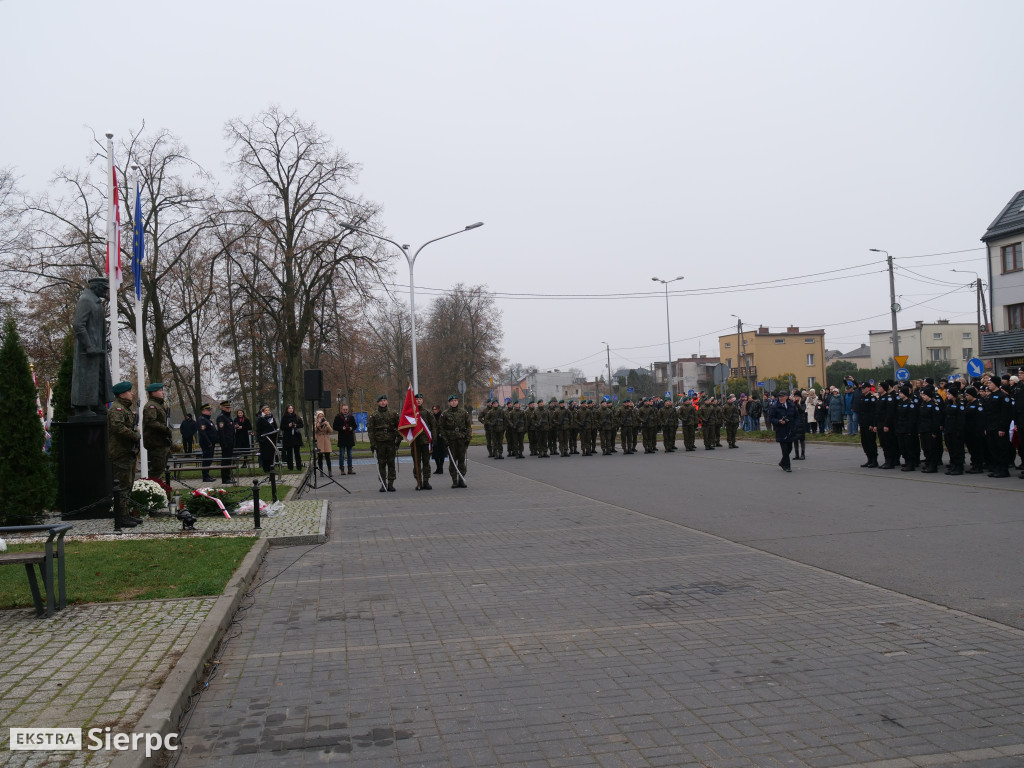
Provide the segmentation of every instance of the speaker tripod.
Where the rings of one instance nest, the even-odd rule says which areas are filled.
[[[300,496],[306,489],[316,490],[319,485],[335,484],[351,495],[351,491],[331,475],[327,474],[318,466],[320,457],[324,452],[319,451],[316,442],[315,431],[316,423],[310,412],[310,417],[309,443],[311,451],[306,474],[296,492],[296,497]],[[311,412],[315,409],[315,401],[309,399],[308,403]],[[327,453],[328,461],[330,460],[330,453]],[[318,483],[318,477],[322,482]]]

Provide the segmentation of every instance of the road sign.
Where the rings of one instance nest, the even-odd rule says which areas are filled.
[[[910,380],[910,374],[909,370],[903,367],[899,367],[896,371],[895,375],[897,380],[903,382]]]
[[[688,390],[688,395],[689,397],[693,397],[696,393],[696,391],[692,389]]]
[[[756,383],[756,386],[759,388],[764,388],[765,384],[765,382],[764,381],[760,381]]]
[[[665,394],[665,398],[671,399],[672,398],[672,394],[671,391],[666,391]]]
[[[774,379],[764,381],[764,389],[769,393],[774,392],[777,388],[777,383]]]
[[[899,368],[905,368],[909,355],[900,355],[898,356],[894,356],[894,360]]]
[[[948,377],[947,377],[949,381],[954,381],[959,380],[961,374],[955,373],[951,374],[950,373]]]
[[[464,395],[466,391],[467,387],[465,380],[459,380],[457,384],[457,389],[460,394]]]
[[[633,394],[632,393],[634,392],[634,388],[632,387],[627,387],[627,393]]]
[[[975,377],[980,377],[984,371],[984,364],[982,360],[978,358],[971,358],[967,363],[967,371],[970,376]]]
[[[714,372],[713,376],[714,384],[719,385],[725,383],[729,377],[731,370],[729,366],[723,363],[719,363],[714,368]]]

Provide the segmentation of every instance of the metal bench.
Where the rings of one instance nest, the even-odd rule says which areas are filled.
[[[64,523],[54,525],[0,526],[0,534],[9,534],[40,533],[46,530],[49,534],[43,552],[10,552],[0,553],[0,565],[24,565],[26,570],[33,599],[38,617],[51,617],[55,611],[66,608],[65,558],[64,553],[64,536],[74,525]],[[34,569],[37,564],[42,576],[46,597],[45,606],[42,598]],[[55,592],[54,562],[56,560],[56,595]]]

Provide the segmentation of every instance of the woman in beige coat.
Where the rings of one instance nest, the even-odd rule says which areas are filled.
[[[323,471],[323,462],[326,460],[328,476],[332,475],[331,455],[332,453],[331,434],[333,430],[331,426],[326,419],[324,411],[318,410],[315,415],[314,420],[314,431],[317,453],[317,466],[318,470]]]

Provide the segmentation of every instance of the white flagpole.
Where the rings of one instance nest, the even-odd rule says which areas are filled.
[[[137,373],[139,428],[141,434],[143,408],[145,404],[145,379],[143,337],[143,304],[140,291],[136,296],[135,305],[136,359]],[[140,478],[149,478],[148,455],[143,440],[140,440]],[[134,251],[133,247],[132,267],[134,276]],[[137,176],[138,166],[133,166]],[[139,182],[137,177],[137,187]]]
[[[109,327],[111,351],[110,362],[111,382],[116,383],[121,380],[119,358],[119,338],[117,320],[117,296],[120,283],[117,273],[117,250],[116,211],[114,205],[114,193],[113,176],[114,170],[112,133],[106,133],[108,158],[107,189],[107,253],[109,289]]]

